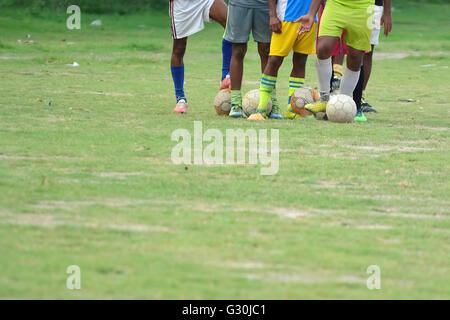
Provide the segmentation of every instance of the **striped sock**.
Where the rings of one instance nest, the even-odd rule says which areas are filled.
[[[241,91],[239,90],[232,90],[231,93],[231,103],[232,107],[238,106],[241,107],[242,105],[242,100]]]
[[[272,102],[272,110],[276,110],[274,111],[279,112],[278,108],[279,106],[277,96],[277,92],[276,87],[273,87],[270,98],[271,98]]]
[[[277,77],[274,77],[263,74],[261,81],[260,88],[260,100],[258,108],[260,110],[266,110],[268,103],[270,97],[272,92],[275,88]]]
[[[291,77],[289,79],[289,93],[288,104],[287,109],[289,110],[290,109],[291,101],[291,97],[294,92],[299,88],[305,87],[304,86],[305,78],[301,78]]]

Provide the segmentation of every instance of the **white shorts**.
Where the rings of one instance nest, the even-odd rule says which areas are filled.
[[[383,14],[384,11],[383,6],[377,6],[375,5],[374,9],[373,24],[371,38],[371,45],[378,45],[379,43],[379,38],[381,27],[381,18]]]
[[[204,22],[210,22],[209,12],[214,0],[169,0],[169,14],[171,19],[172,39],[179,39],[187,37],[204,29]]]

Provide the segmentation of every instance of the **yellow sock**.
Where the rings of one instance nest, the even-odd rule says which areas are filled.
[[[289,94],[288,101],[287,110],[290,110],[291,108],[291,97],[294,92],[299,88],[303,87],[304,85],[305,79],[303,78],[290,77],[289,80]]]
[[[334,72],[335,76],[339,78],[340,79],[342,78],[343,74],[343,66],[339,64],[334,64],[333,67]]]
[[[261,81],[260,88],[260,99],[258,109],[261,110],[266,110],[267,108],[268,102],[272,92],[274,90],[276,83],[277,77],[274,77],[263,74]]]

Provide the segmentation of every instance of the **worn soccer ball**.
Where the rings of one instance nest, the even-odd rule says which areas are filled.
[[[228,88],[223,90],[219,91],[214,100],[214,107],[218,115],[227,115],[230,113],[231,107],[231,92]]]
[[[357,108],[355,103],[351,96],[341,94],[331,96],[326,109],[326,113],[329,121],[340,123],[348,123],[353,122],[355,115],[356,117]]]
[[[245,117],[249,117],[251,114],[255,113],[259,105],[260,95],[260,91],[259,89],[255,89],[248,92],[243,98],[242,105],[243,113]],[[270,98],[269,97],[268,106],[267,104],[266,114],[268,115],[271,113],[272,109],[272,102]]]
[[[298,89],[292,94],[291,99],[291,105],[294,112],[298,114],[302,117],[307,117],[313,114],[305,109],[305,105],[313,103],[319,99],[320,97],[319,93],[311,88],[303,87]]]

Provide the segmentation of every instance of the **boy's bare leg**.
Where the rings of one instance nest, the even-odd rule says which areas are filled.
[[[211,5],[209,16],[210,14],[210,18],[222,25],[225,29],[226,25],[227,19],[227,6],[223,0],[215,0],[212,6]]]
[[[222,38],[222,74],[221,79],[220,90],[225,89],[230,87],[230,81],[229,77],[231,56],[232,54],[232,43]],[[210,9],[210,18],[222,25],[223,28],[226,28],[228,11],[227,6],[223,0],[215,0],[213,4]]]
[[[242,81],[243,75],[243,64],[244,60],[247,50],[247,43],[233,43],[232,51],[232,55],[230,67],[231,85],[231,90],[241,90]]]
[[[366,90],[367,85],[370,78],[371,73],[372,69],[372,64],[374,47],[376,46],[372,45],[372,49],[369,53],[365,53],[364,56],[363,60],[364,72],[364,86],[363,90]]]
[[[186,50],[187,44],[187,39],[189,38],[185,37],[187,38],[178,39],[174,39],[173,42],[173,46],[171,60],[171,66],[182,66],[184,62],[183,61]]]
[[[171,72],[175,90],[175,94],[177,102],[174,111],[176,113],[186,113],[188,108],[187,100],[185,96],[184,89],[184,66],[183,59],[186,51],[187,41],[187,37],[179,39],[174,39],[171,60]]]
[[[261,65],[261,72],[264,73],[265,68],[269,59],[270,47],[270,43],[266,43],[258,42],[258,52],[260,57]]]
[[[308,55],[298,53],[294,52],[293,57],[293,66],[290,77],[301,78],[305,78],[306,74],[306,64],[308,56]]]
[[[277,77],[279,69],[281,66],[284,59],[284,57],[276,56],[269,56],[266,66],[263,73],[270,76],[275,77]]]

